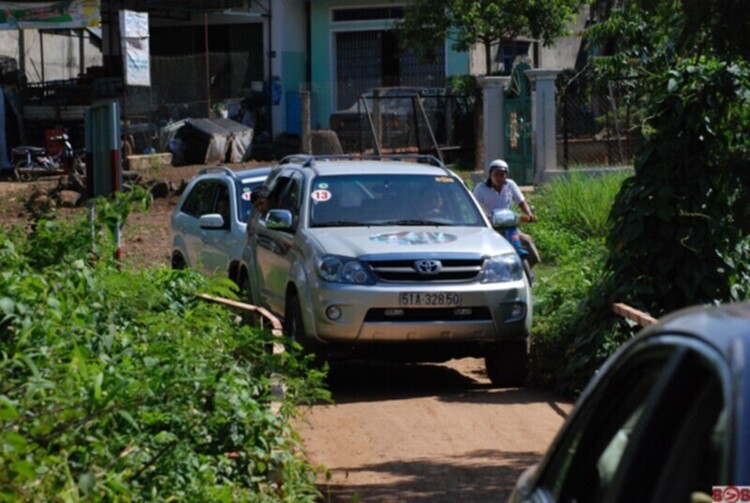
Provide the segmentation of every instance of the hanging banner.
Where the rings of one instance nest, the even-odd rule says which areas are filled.
[[[52,2],[0,2],[0,30],[33,29],[67,29],[97,27],[101,26],[101,15],[100,0],[61,0]]]
[[[135,86],[150,86],[150,65],[149,42],[148,13],[121,10],[119,16],[125,79],[125,84]]]

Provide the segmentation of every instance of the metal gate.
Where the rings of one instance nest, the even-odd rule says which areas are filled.
[[[530,68],[529,64],[522,63],[514,66],[511,75],[510,86],[505,90],[503,107],[504,141],[504,150],[507,162],[510,168],[510,177],[519,184],[533,184],[532,134],[531,86],[529,79],[524,72]]]

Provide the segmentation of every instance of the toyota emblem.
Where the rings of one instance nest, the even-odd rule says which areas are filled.
[[[438,274],[441,269],[441,262],[438,260],[419,260],[415,262],[415,267],[418,273],[425,275],[431,275]]]

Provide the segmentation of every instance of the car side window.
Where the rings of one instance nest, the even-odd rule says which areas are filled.
[[[182,207],[182,212],[196,218],[214,211],[215,194],[217,183],[215,180],[205,180],[197,183],[189,193]]]
[[[224,220],[224,228],[228,230],[231,226],[231,215],[229,190],[225,183],[218,183],[216,190],[215,204],[212,212],[220,214]]]
[[[707,356],[694,348],[666,344],[650,347],[631,356],[604,381],[579,409],[579,413],[560,438],[553,457],[544,467],[538,483],[539,488],[553,495],[557,501],[582,502],[611,501],[659,501],[653,497],[658,494],[669,500],[686,501],[694,494],[703,493],[710,496],[711,484],[721,484],[723,475],[718,460],[721,456],[724,436],[726,380],[722,378],[716,364]],[[675,494],[685,495],[683,499],[674,499]]]
[[[289,210],[292,214],[295,224],[299,216],[301,199],[301,180],[295,177],[289,179],[285,185],[285,189],[280,195],[277,208]]]

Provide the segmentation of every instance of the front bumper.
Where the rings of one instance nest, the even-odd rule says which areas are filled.
[[[343,285],[317,282],[317,288],[312,294],[311,323],[307,324],[309,333],[323,342],[356,344],[434,342],[473,342],[488,343],[527,337],[530,331],[532,312],[529,290],[525,280],[506,283],[484,284],[445,284],[436,289],[436,285],[424,286],[394,284],[367,286]],[[437,308],[414,307],[408,308],[399,305],[399,293],[420,291],[458,293],[462,296],[461,306]],[[340,318],[333,320],[326,314],[333,305],[340,314]]]

